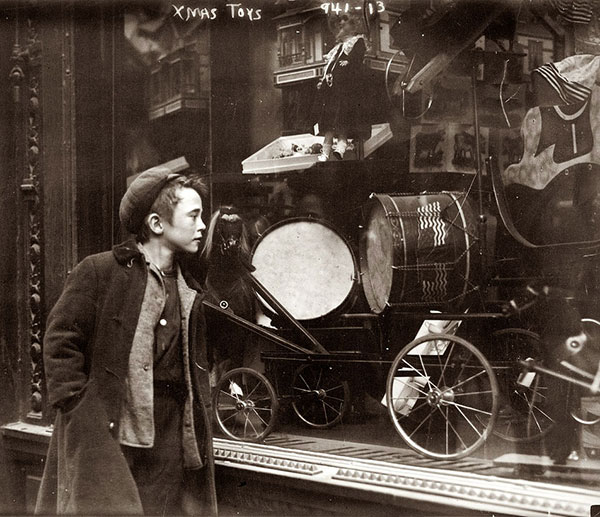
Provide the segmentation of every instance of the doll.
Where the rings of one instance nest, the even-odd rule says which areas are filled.
[[[363,118],[365,99],[363,88],[364,79],[363,60],[367,46],[361,18],[353,14],[343,14],[337,18],[334,28],[337,43],[331,51],[326,55],[327,63],[324,70],[324,76],[316,83],[320,94],[318,107],[320,111],[318,123],[319,133],[324,136],[323,146],[319,161],[326,161],[331,158],[334,135],[338,140],[335,153],[338,159],[343,159],[347,146],[347,139],[358,131]]]

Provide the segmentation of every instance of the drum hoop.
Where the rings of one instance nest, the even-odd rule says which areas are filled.
[[[452,195],[457,197],[466,196],[466,191],[458,191],[454,190],[450,191],[446,190],[441,190],[439,191],[425,191],[416,193],[414,192],[403,192],[381,193],[370,193],[369,199],[375,198],[388,197],[388,196],[392,198],[399,197],[416,197],[425,196],[448,195]]]
[[[467,222],[464,209],[463,208],[466,203],[467,205],[467,200],[465,197],[465,203],[460,204],[458,198],[453,194],[455,193],[448,192],[448,194],[453,200],[457,207],[463,226],[463,232],[465,240],[465,250],[470,251],[471,246],[469,240],[469,235],[467,231]],[[467,292],[467,288],[469,284],[470,280],[471,265],[470,254],[469,251],[465,254],[466,265],[465,280],[462,296],[464,297]]]
[[[308,216],[297,216],[284,219],[268,227],[260,236],[254,244],[250,253],[250,263],[252,263],[256,250],[262,241],[271,233],[288,224],[302,222],[318,223],[334,232],[339,239],[344,243],[351,257],[353,266],[354,273],[351,286],[345,299],[339,306],[328,313],[313,319],[300,320],[304,322],[317,322],[326,320],[337,313],[339,308],[344,306],[356,296],[360,279],[358,264],[354,251],[350,245],[348,240],[333,223],[325,219]]]
[[[284,219],[273,224],[266,229],[255,242],[250,253],[250,261],[252,258],[257,248],[267,235],[280,228],[290,223],[303,222],[318,223],[334,232],[344,243],[350,252],[354,264],[355,274],[357,270],[357,263],[354,252],[351,247],[347,238],[343,235],[341,233],[337,227],[329,221],[325,219],[308,216],[297,216]]]
[[[403,245],[402,245],[404,260],[403,264],[406,264],[408,260],[408,250],[406,244],[406,231],[403,218],[399,218],[400,227],[401,227]],[[403,300],[406,286],[406,275],[402,275],[401,298]],[[394,197],[388,196],[389,199],[394,206],[396,213],[400,212],[400,209],[395,200]],[[397,243],[393,243],[395,248]],[[392,257],[393,262],[395,257]]]

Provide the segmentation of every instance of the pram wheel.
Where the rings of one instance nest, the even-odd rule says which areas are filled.
[[[292,408],[301,421],[313,428],[329,428],[340,422],[347,411],[349,403],[349,388],[347,382],[340,380],[339,376],[329,365],[306,364],[299,367],[294,374],[292,386]]]
[[[498,386],[492,367],[485,357],[474,345],[459,337],[445,334],[430,334],[417,339],[405,346],[397,355],[388,374],[386,393],[388,411],[398,433],[412,449],[428,457],[442,459],[452,459],[464,457],[474,452],[486,441],[492,431],[497,414]]]
[[[494,332],[492,339],[494,350],[503,358],[502,365],[495,368],[501,388],[501,407],[495,427],[494,434],[508,441],[515,443],[525,443],[534,441],[545,436],[554,424],[547,408],[550,402],[547,398],[548,386],[548,379],[543,373],[535,372],[523,374],[520,362],[529,358],[540,359],[540,345],[539,336],[534,332],[525,329],[513,328],[507,328]]]
[[[213,396],[213,407],[215,418],[219,428],[226,436],[235,440],[256,442],[265,438],[271,431],[275,423],[278,410],[278,400],[274,388],[264,375],[250,368],[238,368],[226,372],[217,383]]]

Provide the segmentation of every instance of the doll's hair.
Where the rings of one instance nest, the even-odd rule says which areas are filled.
[[[370,0],[348,0],[345,4],[347,7],[344,12],[337,12],[330,11],[328,14],[328,27],[334,35],[337,31],[340,19],[344,17],[351,22],[355,29],[354,34],[363,34],[368,38],[370,38],[371,27],[374,21],[378,16],[378,7],[377,2]]]
[[[361,34],[366,32],[365,28],[365,24],[362,16],[356,13],[342,13],[338,14],[330,14],[328,17],[328,23],[330,31],[335,34],[339,29],[339,24],[341,20],[348,21],[353,25],[355,34]]]

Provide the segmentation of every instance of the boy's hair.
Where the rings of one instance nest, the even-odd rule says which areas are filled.
[[[162,189],[152,205],[151,209],[146,216],[152,213],[156,213],[171,223],[175,206],[179,201],[178,191],[182,188],[191,188],[197,192],[202,199],[206,198],[208,192],[208,188],[204,179],[199,175],[194,173],[183,176],[179,176],[169,181]],[[135,239],[142,244],[150,240],[151,232],[145,217],[144,221]]]

